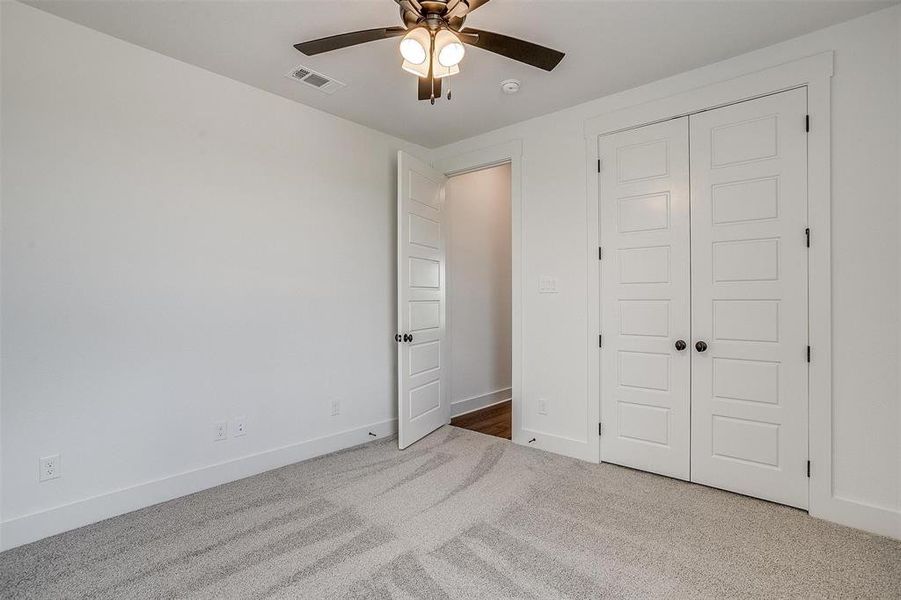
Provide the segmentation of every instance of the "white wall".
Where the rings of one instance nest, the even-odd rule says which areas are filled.
[[[592,117],[829,50],[835,50],[835,73],[832,82],[832,200],[833,292],[834,495],[852,506],[877,508],[886,522],[901,516],[901,471],[899,365],[901,298],[899,294],[899,146],[899,107],[901,103],[899,40],[900,7],[895,7],[723,62],[443,147],[433,152],[436,160],[519,139],[523,148],[522,192],[523,196],[523,429],[538,438],[536,445],[594,461],[588,437],[596,434],[596,423],[588,423],[589,404],[598,402],[587,393],[588,345],[587,268],[596,258],[587,251],[587,204],[584,123]],[[538,279],[543,275],[557,276],[561,293],[554,295],[537,294]],[[549,406],[548,415],[538,415],[537,401],[545,397]],[[896,523],[887,523],[882,531],[900,531]]]
[[[511,166],[506,164],[449,178],[446,191],[448,295],[447,312],[451,358],[450,394],[453,416],[511,398],[512,357],[511,306]]]
[[[7,546],[315,454],[371,439],[367,432],[390,433],[395,419],[395,161],[398,148],[423,155],[421,148],[76,25],[18,3],[2,2],[2,489],[3,531]],[[248,435],[214,443],[212,422],[246,415]],[[38,484],[38,457],[61,453],[62,478]],[[341,415],[330,416],[330,400],[341,401]]]
[[[0,363],[0,550],[4,549],[3,522],[3,505],[2,500],[4,488],[3,483],[3,439],[2,432],[3,428],[2,367]],[[0,299],[2,299],[2,242],[3,232],[5,228],[2,218],[2,192],[3,170],[3,159],[2,152],[0,152]],[[0,114],[2,114],[2,108],[3,96],[2,91],[3,87],[2,82],[2,77],[0,77]],[[3,313],[2,301],[0,301],[0,340],[2,340],[2,311]],[[2,118],[0,118],[0,143],[2,143],[3,135],[3,127]],[[0,9],[0,32],[2,32],[3,22],[3,11]],[[2,65],[3,59],[3,54],[2,43],[0,43],[0,65]]]
[[[897,117],[898,123],[898,147],[899,147],[897,172],[898,176],[898,192],[899,200],[898,204],[899,216],[899,223],[901,223],[901,111],[898,111]],[[901,99],[901,41],[897,45],[898,58],[897,67],[899,72],[898,81],[898,98]],[[901,508],[901,458],[899,458],[896,465],[899,484],[899,508]],[[898,346],[899,350],[898,357],[898,373],[901,374],[901,327],[899,327],[898,336]],[[897,20],[898,31],[897,34],[899,40],[901,40],[901,16]],[[897,431],[901,431],[901,410],[898,410],[898,427]],[[901,244],[899,244],[899,269],[901,269]],[[899,382],[899,399],[898,401],[901,405],[901,382]],[[899,288],[901,288],[901,272],[899,272]],[[898,451],[901,456],[901,441],[900,441]],[[898,515],[899,521],[901,521],[901,514]],[[901,296],[901,289],[899,289],[899,296]]]

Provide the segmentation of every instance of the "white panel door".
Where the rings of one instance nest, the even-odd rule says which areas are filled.
[[[691,133],[692,343],[692,481],[802,508],[808,506],[807,451],[808,379],[807,356],[807,191],[806,176],[807,140],[805,131],[806,89],[798,89],[690,116]]]
[[[398,293],[398,409],[399,447],[403,449],[450,421],[450,405],[446,394],[445,301],[446,294],[444,221],[445,177],[424,163],[401,151],[398,155],[398,198],[397,202],[398,262],[397,271]]]
[[[684,479],[689,479],[690,441],[690,354],[685,345],[690,339],[690,280],[688,118],[681,118],[599,138],[601,243],[603,250],[600,284],[602,342],[601,351],[601,460]]]

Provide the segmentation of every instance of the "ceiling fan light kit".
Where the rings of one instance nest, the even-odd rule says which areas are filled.
[[[454,34],[447,30],[441,30],[434,34],[424,27],[415,27],[401,40],[400,51],[403,58],[402,68],[406,71],[416,75],[421,78],[430,78],[438,79],[459,73],[458,65],[465,51],[462,45]]]
[[[553,70],[565,55],[561,52],[525,41],[492,32],[471,28],[461,29],[469,13],[486,4],[489,0],[396,0],[404,27],[387,27],[342,34],[296,44],[295,49],[309,56],[390,37],[402,37],[399,48],[403,59],[402,68],[418,77],[418,100],[430,100],[432,105],[441,94],[441,79],[460,72],[460,63],[466,54],[465,43],[548,71]]]

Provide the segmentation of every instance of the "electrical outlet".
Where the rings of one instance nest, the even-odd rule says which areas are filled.
[[[246,417],[242,416],[241,417],[237,417],[233,420],[232,427],[233,436],[236,437],[244,436],[246,433]]]
[[[227,439],[227,422],[223,421],[213,423],[214,431],[214,441],[222,441]]]
[[[538,413],[541,415],[547,415],[548,413],[547,401],[544,399],[539,399],[538,402]]]
[[[60,457],[59,454],[44,457],[39,459],[39,481],[46,481],[58,478],[61,476],[60,469]]]
[[[331,403],[331,414],[332,416],[336,416],[340,415],[340,401],[338,400],[332,400]]]

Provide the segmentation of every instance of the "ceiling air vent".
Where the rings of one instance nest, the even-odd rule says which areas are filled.
[[[327,94],[332,94],[339,89],[345,87],[345,84],[305,67],[300,66],[287,73],[286,77],[296,80],[315,88]]]

